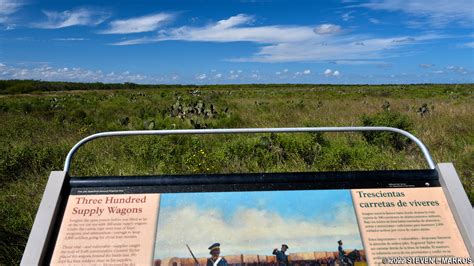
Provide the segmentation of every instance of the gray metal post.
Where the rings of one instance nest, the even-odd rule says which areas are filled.
[[[474,258],[474,212],[460,180],[452,163],[441,163],[437,166],[440,182],[448,202],[461,234],[465,242],[470,255],[470,256]]]
[[[42,265],[45,254],[48,247],[55,220],[58,212],[58,208],[61,202],[61,191],[66,180],[66,172],[60,171],[52,171],[50,175],[37,213],[23,255],[20,265]]]

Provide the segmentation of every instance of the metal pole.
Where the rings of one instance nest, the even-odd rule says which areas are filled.
[[[427,148],[420,140],[410,133],[400,129],[388,127],[298,127],[296,128],[246,128],[224,129],[194,129],[172,130],[143,130],[121,131],[104,132],[91,135],[83,139],[74,145],[67,155],[64,166],[64,172],[69,173],[72,158],[76,152],[81,146],[90,141],[95,139],[107,137],[124,136],[151,135],[190,135],[213,134],[232,134],[255,133],[293,133],[316,132],[356,132],[379,131],[398,133],[412,140],[421,150],[425,158],[430,169],[435,169],[435,164]]]

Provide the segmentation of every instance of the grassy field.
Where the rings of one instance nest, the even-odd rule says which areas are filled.
[[[67,91],[60,91],[61,85],[42,93],[40,87],[32,91],[25,87],[0,88],[0,183],[0,264],[18,264],[50,171],[60,170],[68,150],[83,137],[100,131],[144,129],[331,126],[381,125],[398,127],[410,131],[427,145],[436,162],[454,162],[470,199],[474,202],[473,186],[474,158],[474,85],[410,85],[356,86],[304,85],[272,85],[157,87],[132,85],[115,89],[113,84],[102,90],[74,90],[74,84],[68,84]],[[77,153],[72,166],[72,175],[101,175],[206,173],[345,170],[396,169],[414,169],[427,167],[416,146],[404,139],[390,134],[374,135],[328,133],[324,134],[265,134],[253,135],[141,137],[102,139],[88,144]]]

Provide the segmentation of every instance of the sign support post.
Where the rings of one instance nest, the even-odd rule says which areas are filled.
[[[474,210],[464,190],[461,182],[452,163],[440,163],[437,167],[440,179],[441,186],[442,186],[454,216],[465,242],[471,256],[474,257]]]

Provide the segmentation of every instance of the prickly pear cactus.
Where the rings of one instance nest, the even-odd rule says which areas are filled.
[[[180,96],[178,96],[176,101],[169,109],[169,114],[171,117],[175,117],[183,119],[188,119],[193,127],[198,128],[206,128],[208,124],[201,122],[204,119],[211,119],[221,117],[221,116],[228,117],[230,116],[229,109],[227,106],[221,112],[214,103],[206,103],[203,99],[195,100],[185,100]],[[199,94],[191,94],[195,96]]]

